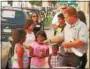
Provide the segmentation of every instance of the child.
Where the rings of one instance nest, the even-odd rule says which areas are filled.
[[[12,64],[12,68],[28,68],[29,61],[28,58],[26,51],[24,50],[23,43],[25,41],[26,33],[23,29],[16,29],[12,32],[14,32],[14,34],[12,34],[13,40],[14,45],[15,43],[14,54],[14,60]]]
[[[64,17],[63,13],[60,13],[58,16],[58,23],[59,23],[56,29],[56,35],[58,35],[63,31],[66,24],[65,23]]]
[[[52,47],[52,54],[49,55],[48,59],[48,63],[50,68],[60,67],[62,62],[61,63],[62,58],[61,60],[59,55],[61,54],[58,53],[59,49],[59,45],[58,44],[54,44]]]
[[[36,42],[35,40],[33,47],[32,45],[33,48],[31,52],[30,53],[31,57],[32,55],[31,62],[31,68],[47,68],[48,64],[47,66],[45,58],[49,55],[49,50],[47,45],[43,44],[43,41],[47,39],[46,35],[44,31],[38,31],[36,35]]]

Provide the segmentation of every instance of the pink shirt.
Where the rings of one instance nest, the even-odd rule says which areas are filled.
[[[34,49],[34,54],[38,55],[38,53],[39,55],[41,51],[42,52],[46,53],[46,52],[48,48],[48,46],[46,45],[41,45],[35,42],[33,47]],[[32,65],[39,66],[37,67],[44,66],[46,63],[45,58],[41,58],[41,59],[37,57],[32,57],[31,62]]]

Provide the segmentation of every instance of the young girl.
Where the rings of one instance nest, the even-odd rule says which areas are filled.
[[[13,40],[14,45],[15,43],[14,54],[14,60],[12,64],[12,68],[28,68],[28,66],[29,62],[27,61],[29,61],[28,58],[26,51],[24,50],[23,43],[25,41],[26,33],[23,29],[16,29],[12,32],[14,32],[14,34],[12,34]]]
[[[31,57],[32,55],[31,62],[31,68],[48,68],[48,64],[47,66],[45,59],[49,54],[49,50],[47,45],[43,44],[43,41],[47,39],[46,35],[44,31],[39,31],[38,33],[37,31],[36,38],[36,42],[34,42],[33,48],[31,52],[30,53]]]
[[[60,67],[62,63],[62,61],[60,60],[63,60],[59,58],[61,58],[59,52],[58,54],[59,46],[58,44],[54,44],[52,47],[52,54],[49,55],[48,60],[49,67],[52,68]]]

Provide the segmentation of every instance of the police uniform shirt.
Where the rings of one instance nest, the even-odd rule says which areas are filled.
[[[83,21],[78,20],[77,23],[76,23],[72,25],[71,25],[67,23],[66,22],[67,25],[65,27],[63,32],[59,34],[59,35],[63,37],[65,42],[70,42],[78,40],[80,40],[86,43],[88,43],[88,28],[85,23],[81,22]],[[87,46],[76,46],[78,47],[74,47],[74,48],[83,54],[84,53],[87,51]],[[63,49],[67,52],[69,50],[66,48]],[[72,50],[70,51],[74,53]],[[69,47],[69,49],[70,49],[70,48]]]

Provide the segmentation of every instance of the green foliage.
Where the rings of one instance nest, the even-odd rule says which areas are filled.
[[[33,5],[42,6],[42,2],[41,4],[42,1],[29,1],[29,3],[31,3]]]
[[[52,16],[48,15],[46,20],[44,22],[44,26],[50,26],[52,21]]]

